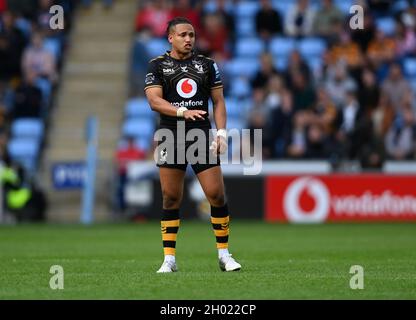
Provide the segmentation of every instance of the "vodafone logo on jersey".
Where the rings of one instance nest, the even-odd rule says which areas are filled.
[[[329,213],[330,205],[330,194],[325,184],[320,180],[309,177],[302,177],[293,181],[288,187],[283,197],[285,211],[289,222],[300,223],[319,223],[325,221]]]
[[[176,89],[179,95],[184,98],[190,98],[194,96],[196,94],[197,90],[197,84],[193,79],[187,78],[185,78],[180,80],[177,84]]]

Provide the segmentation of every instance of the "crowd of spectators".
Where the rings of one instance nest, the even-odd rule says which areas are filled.
[[[415,123],[414,74],[416,51],[416,7],[414,1],[361,0],[345,2],[360,5],[364,10],[364,29],[350,29],[351,13],[338,7],[342,2],[335,0],[297,0],[285,1],[285,10],[278,10],[284,1],[260,0],[257,5],[258,9],[252,14],[247,14],[243,19],[252,19],[255,27],[254,37],[263,41],[265,45],[258,57],[259,69],[245,81],[250,85],[245,95],[235,97],[244,100],[249,107],[245,111],[246,119],[245,128],[263,128],[263,159],[326,159],[337,165],[343,160],[358,160],[365,169],[380,169],[386,159],[397,160],[415,159]],[[226,97],[233,97],[233,82],[240,81],[227,74],[227,65],[237,56],[236,45],[244,36],[241,13],[237,12],[240,4],[253,1],[225,1],[157,0],[153,1],[141,1],[136,20],[135,29],[143,46],[142,61],[133,61],[140,75],[132,84],[134,95],[143,95],[139,79],[145,71],[147,60],[151,57],[146,54],[146,40],[157,38],[164,38],[167,21],[176,16],[185,16],[195,25],[198,52],[214,58],[221,67]],[[287,61],[282,61],[268,49],[273,38],[293,39],[297,41],[310,38],[323,40],[325,47],[317,63],[311,63],[307,56],[295,48],[289,52]],[[379,22],[387,19],[394,24],[388,33]]]
[[[50,0],[28,1],[14,1],[0,0],[0,133],[1,137],[0,152],[3,157],[8,151],[7,144],[9,140],[11,126],[15,120],[25,118],[34,118],[42,120],[46,126],[49,108],[52,104],[53,94],[59,80],[59,72],[65,47],[66,36],[70,28],[70,14],[73,9],[73,2],[66,0],[58,1]],[[66,14],[64,18],[65,26],[64,30],[50,28],[50,20],[52,16],[49,9],[55,4],[62,5]]]
[[[52,107],[54,94],[59,83],[59,73],[62,63],[66,46],[67,35],[71,27],[71,17],[77,1],[65,0],[0,0],[0,155],[2,166],[3,199],[6,210],[20,212],[19,219],[24,219],[25,215],[22,210],[27,210],[41,214],[45,210],[36,205],[33,209],[33,204],[38,202],[39,194],[43,197],[35,184],[35,177],[48,123],[49,114]],[[64,10],[64,29],[53,29],[50,25],[50,21],[53,15],[49,10],[54,4],[61,5]]]

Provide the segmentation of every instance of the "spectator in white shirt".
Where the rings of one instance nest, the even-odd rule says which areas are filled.
[[[309,3],[309,0],[298,0],[297,4],[294,5],[289,11],[286,16],[285,25],[285,33],[290,36],[301,37],[310,35],[312,32],[315,13]]]

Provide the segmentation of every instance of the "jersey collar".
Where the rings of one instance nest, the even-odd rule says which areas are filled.
[[[172,50],[167,50],[165,54],[166,56],[174,61],[181,62],[185,62],[190,60],[194,58],[195,56],[196,55],[194,50],[192,50],[191,56],[188,58],[181,60],[175,58],[170,55],[171,51]]]

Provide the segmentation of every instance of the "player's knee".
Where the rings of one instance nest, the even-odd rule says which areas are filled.
[[[181,200],[181,195],[169,194],[164,194],[163,197],[163,207],[166,209],[174,209],[179,207]]]
[[[223,193],[221,192],[214,192],[208,195],[208,200],[212,206],[220,207],[224,205],[225,203],[225,197]]]

